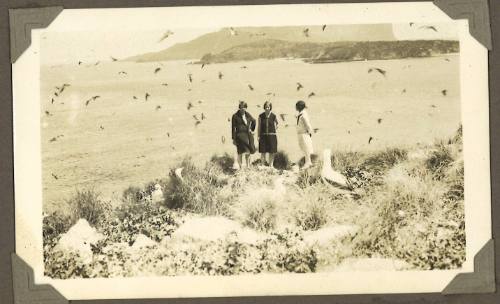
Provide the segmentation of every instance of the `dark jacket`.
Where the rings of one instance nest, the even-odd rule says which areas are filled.
[[[245,112],[245,117],[247,121],[246,125],[242,117],[238,111],[234,115],[233,113],[231,126],[232,132],[232,138],[233,140],[237,139],[237,134],[240,133],[244,133],[248,134],[251,129],[252,133],[255,130],[256,126],[256,122],[254,118],[247,112]]]

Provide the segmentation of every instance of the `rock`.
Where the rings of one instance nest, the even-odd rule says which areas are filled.
[[[402,260],[383,258],[347,258],[338,266],[331,269],[331,271],[396,271],[407,270],[412,268],[412,266],[406,262]]]
[[[60,239],[55,249],[70,253],[77,254],[83,259],[84,263],[90,263],[92,260],[92,255],[91,244],[94,245],[100,240],[104,239],[104,235],[97,232],[96,229],[92,228],[89,224],[85,219],[79,219],[76,224],[71,227],[66,233],[62,234]]]
[[[311,245],[315,243],[319,245],[327,245],[331,242],[336,240],[340,240],[344,238],[349,236],[351,237],[355,235],[359,229],[359,227],[354,225],[335,225],[337,226],[325,227],[315,231],[309,231],[304,233],[304,240],[307,244]]]
[[[141,248],[152,247],[157,246],[157,243],[149,238],[143,234],[139,234],[131,247],[132,249],[136,250]]]
[[[231,234],[236,234],[235,240],[244,243],[254,244],[262,240],[266,239],[267,235],[253,230],[249,228],[243,228],[238,222],[222,217],[214,216],[212,217],[194,218],[186,220],[172,235],[172,238],[178,240],[188,238],[205,241],[214,241],[227,239]]]

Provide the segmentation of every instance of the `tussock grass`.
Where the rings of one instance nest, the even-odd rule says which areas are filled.
[[[67,205],[69,206],[70,214],[72,224],[76,223],[77,220],[82,218],[88,221],[91,226],[97,227],[101,227],[101,225],[105,220],[108,212],[110,212],[111,208],[110,204],[102,200],[100,196],[100,193],[95,190],[91,188],[90,189],[78,190],[77,189],[76,194],[67,201]]]

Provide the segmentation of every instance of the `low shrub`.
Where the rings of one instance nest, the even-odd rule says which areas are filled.
[[[110,211],[111,207],[109,203],[104,201],[100,198],[100,194],[93,189],[88,189],[84,190],[77,190],[75,195],[67,201],[69,207],[73,225],[77,220],[82,218],[86,220],[92,226],[97,227],[101,227],[101,225],[105,220],[107,215]]]
[[[288,154],[284,151],[279,150],[275,155],[274,160],[274,166],[276,169],[285,170],[289,170],[291,167],[291,163]]]
[[[435,150],[432,150],[431,153],[425,162],[425,165],[428,170],[430,170],[436,179],[443,179],[446,169],[453,161],[452,153],[449,146],[439,142],[436,146]]]
[[[222,154],[221,156],[215,155],[212,156],[210,162],[211,162],[217,165],[226,174],[230,174],[234,172],[233,166],[234,162],[234,157],[233,157],[227,153]]]
[[[201,169],[195,166],[191,159],[187,158],[177,167],[182,168],[182,179],[172,176],[169,180],[165,192],[166,202],[168,207],[174,209],[182,209],[207,215],[213,215],[224,214],[226,207],[223,203],[219,201],[221,188],[228,183],[224,176],[220,167],[211,163],[207,163],[206,167]]]
[[[55,212],[43,217],[43,231],[42,229],[43,237],[43,243],[45,248],[50,248],[54,247],[57,243],[61,234],[67,232],[73,223],[71,217],[67,215],[63,214],[59,212]]]
[[[252,203],[246,204],[241,204],[240,206],[243,217],[242,222],[244,225],[257,230],[264,231],[268,231],[272,230],[276,227],[277,217],[276,203],[270,198],[262,200],[258,200]]]

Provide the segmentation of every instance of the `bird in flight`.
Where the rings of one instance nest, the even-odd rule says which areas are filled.
[[[83,62],[82,61],[78,61],[78,65],[81,65]]]
[[[254,89],[252,85],[250,84],[248,84],[249,89],[253,91]]]
[[[224,144],[226,140],[225,136],[222,136],[221,139],[222,143]]]
[[[379,124],[383,121],[382,120],[381,118],[378,118],[377,121]]]
[[[374,138],[371,136],[370,135],[368,142],[369,145]]]
[[[94,65],[95,66],[97,66],[100,62],[101,61],[97,61]]]
[[[167,133],[167,137],[170,137],[170,133],[168,131]]]
[[[164,86],[168,86],[168,83],[163,83],[160,85]]]
[[[57,180],[59,179],[59,177],[53,173],[51,173],[52,177]]]
[[[309,28],[305,28],[303,31],[303,33],[305,37],[309,37]]]
[[[97,95],[95,96],[94,96],[89,99],[85,102],[85,106],[88,106],[91,101],[95,101],[97,99],[101,97]]]
[[[204,120],[206,117],[203,112],[202,114],[201,112],[201,120]]]
[[[188,74],[188,78],[190,83],[192,83],[193,78],[192,80],[192,74]]]
[[[222,79],[224,75],[220,72],[218,74],[218,78],[221,79]]]
[[[198,104],[202,104],[202,100],[198,100]]]
[[[239,67],[242,69],[247,69],[248,67],[244,65],[244,66]]]
[[[231,36],[236,36],[237,35],[237,31],[232,27],[229,28]]]
[[[315,96],[315,94],[316,93],[312,92],[308,95],[308,98]]]
[[[191,110],[189,109],[193,108],[193,105],[190,101],[187,106],[187,110]]]
[[[127,75],[127,72],[123,71],[121,71],[117,73],[120,74]]]
[[[322,27],[322,31],[324,31],[326,27],[326,25],[323,25]]]
[[[160,104],[159,106],[158,104],[156,107],[156,110],[160,110],[161,108]]]
[[[406,93],[406,89],[403,89],[402,91],[402,95],[404,93]]]
[[[315,133],[316,133],[321,129],[317,128],[314,128],[313,131]]]
[[[302,87],[303,89],[303,85],[301,83],[297,82],[297,91],[299,91]]]
[[[200,123],[201,125],[201,120],[200,122],[199,120],[195,122],[195,127],[197,127]]]
[[[441,91],[441,92],[443,96],[447,96],[447,90],[445,89]]]
[[[285,121],[285,118],[287,114],[280,113],[282,114],[279,114],[282,120]]]
[[[192,115],[192,116],[196,121],[200,121],[199,120],[196,114]]]
[[[167,30],[162,36],[159,40],[158,43],[163,41],[165,39],[174,34],[175,33],[170,30]]]
[[[113,62],[116,62],[118,59],[111,56],[110,57]]]
[[[147,101],[150,96],[149,92],[148,94],[147,92],[145,95],[145,101]]]
[[[135,100],[139,99],[135,96],[133,96],[133,99]]]
[[[385,77],[386,77],[386,71],[380,68],[370,68],[368,71],[368,73],[370,73],[374,71],[378,72],[379,73]]]
[[[409,25],[410,27],[414,25],[414,22],[410,22]]]
[[[159,67],[155,69],[154,72],[155,74],[161,71],[161,67],[160,69]]]
[[[418,29],[425,29],[432,30],[436,32],[437,32],[439,31],[435,28],[437,27],[431,26],[422,26]]]
[[[104,128],[101,124],[100,126],[100,130],[104,130]]]

